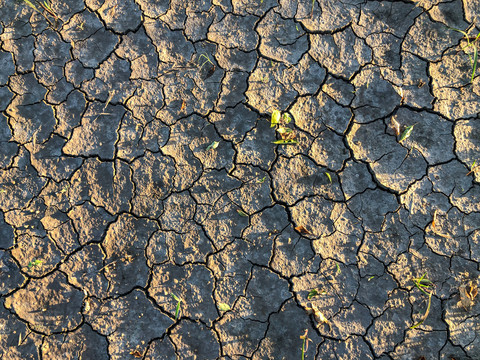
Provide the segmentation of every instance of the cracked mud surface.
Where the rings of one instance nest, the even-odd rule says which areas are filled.
[[[480,174],[471,164],[480,161],[480,75],[470,83],[471,69],[462,34],[449,28],[467,29],[480,14],[477,0],[366,1],[362,0],[200,0],[187,3],[177,0],[52,0],[52,9],[60,18],[56,27],[21,1],[0,0],[0,353],[4,359],[301,359],[302,336],[308,329],[309,347],[305,359],[480,359],[480,303],[477,298],[466,299],[461,286],[477,284],[480,273]],[[297,145],[275,145],[281,135],[269,124],[272,111],[288,112]],[[427,318],[412,330],[425,314],[428,298],[411,281],[424,275],[435,285]],[[403,131],[413,125],[410,136],[401,141],[395,123]],[[315,307],[330,323],[322,323],[308,310]],[[319,294],[307,300],[310,290],[317,289]]]

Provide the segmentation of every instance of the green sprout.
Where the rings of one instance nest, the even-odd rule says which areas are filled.
[[[212,62],[207,54],[201,54],[199,58],[199,59],[203,58],[206,60],[201,64],[200,69],[200,71],[203,67],[203,66],[207,64],[208,63],[209,63],[213,66],[215,66],[213,62]]]
[[[464,31],[454,28],[450,28],[451,30],[456,31],[464,35],[464,36],[467,41],[467,45],[461,48],[461,49],[464,53],[468,55],[471,64],[472,70],[470,82],[472,83],[474,79],[478,63],[478,48],[476,44],[476,42],[480,37],[480,33],[473,37],[469,36],[469,32],[473,27],[468,31]],[[465,51],[470,48],[473,48],[473,58],[470,52]]]
[[[312,340],[308,338],[308,329],[306,329],[304,334],[300,336],[300,340],[301,338],[303,341],[301,351],[301,359],[304,360],[305,358],[305,354],[308,350],[308,343],[309,341],[312,342]]]
[[[60,19],[52,8],[49,0],[43,0],[43,2],[39,0],[35,0],[31,1],[27,0],[23,0],[24,3],[38,13],[43,16],[48,23],[55,29],[57,30]]]
[[[282,113],[278,110],[274,110],[272,113],[270,123],[270,128],[276,128],[276,130],[280,136],[282,138],[272,142],[273,144],[282,145],[295,145],[299,142],[295,139],[296,135],[293,129],[284,126],[288,124],[292,121],[290,114],[286,113]]]
[[[175,295],[176,294],[171,293],[172,298],[177,302],[175,310],[175,321],[177,321],[179,317],[182,300]]]
[[[215,141],[213,141],[207,148],[206,150],[208,151],[209,150],[213,149],[213,150],[217,148],[219,144],[219,142]]]
[[[228,304],[224,303],[220,303],[218,306],[219,310],[224,312],[227,311],[231,310],[230,306]]]
[[[410,137],[413,131],[413,129],[416,124],[412,124],[414,125],[407,126],[403,132],[400,137],[399,142],[401,142],[405,140],[409,137]]]
[[[30,270],[33,266],[34,267],[42,265],[43,261],[38,259],[33,260],[28,263],[28,267]]]
[[[412,279],[412,280],[417,288],[418,289],[424,294],[428,296],[428,301],[427,308],[424,315],[422,317],[418,322],[410,327],[410,329],[413,329],[419,326],[425,321],[429,314],[431,306],[431,299],[433,295],[435,289],[435,285],[428,279],[426,278],[427,274],[426,272],[422,277]]]

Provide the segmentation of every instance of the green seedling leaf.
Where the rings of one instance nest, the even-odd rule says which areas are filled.
[[[279,127],[277,130],[277,132],[281,134],[285,134],[292,133],[293,131],[292,129],[285,127]]]
[[[424,315],[423,316],[420,320],[420,321],[410,327],[410,329],[413,329],[421,325],[426,319],[428,317],[431,305],[431,300],[433,292],[430,292],[429,295],[427,308]]]
[[[375,278],[375,276],[371,276],[366,280],[369,281],[370,281]]]
[[[44,262],[42,260],[36,259],[33,261],[29,262],[28,267],[30,270],[32,267],[39,266]]]
[[[330,174],[327,172],[325,173],[327,177],[328,178],[330,183],[332,183],[332,179]]]
[[[207,150],[208,151],[212,149],[216,149],[218,147],[219,143],[220,142],[214,141],[207,147],[206,151]]]
[[[178,302],[176,306],[175,313],[175,321],[177,321],[179,316],[180,310],[181,302]]]
[[[283,115],[283,120],[285,124],[289,124],[292,120],[291,116],[289,115],[291,114],[285,113]]]
[[[27,0],[24,0],[25,3],[30,7],[36,11],[39,12],[39,11],[34,4]]]
[[[401,142],[408,138],[412,134],[413,128],[416,125],[411,125],[407,127],[406,127],[401,136],[399,140],[399,142]]]
[[[222,311],[226,311],[231,310],[230,306],[228,304],[224,303],[220,303],[218,306],[219,310]]]
[[[272,128],[276,126],[280,121],[281,115],[280,111],[276,110],[275,109],[272,113],[271,118],[271,126]]]
[[[336,263],[336,272],[335,276],[339,275],[341,273],[341,269],[338,263]]]
[[[318,295],[319,295],[319,293],[317,289],[314,289],[310,290],[307,296],[307,299],[310,300],[314,297]]]
[[[280,140],[279,140],[272,142],[273,144],[284,145],[295,145],[299,142],[293,139],[282,140],[284,139]]]
[[[260,183],[260,184],[265,182],[266,178],[266,176],[262,177],[264,178],[258,179],[257,178],[256,183]]]
[[[182,300],[175,295],[176,294],[171,293],[172,298],[176,301],[177,301],[177,303],[175,311],[175,321],[177,321],[179,317],[180,309]]]
[[[240,209],[237,209],[237,211],[239,215],[244,217],[248,217],[249,215],[245,213],[245,212]]]
[[[473,44],[474,50],[474,54],[472,68],[471,82],[473,82],[475,76],[478,60],[478,50],[476,46],[474,45]]]

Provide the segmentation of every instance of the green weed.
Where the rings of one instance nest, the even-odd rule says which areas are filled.
[[[480,37],[480,33],[473,37],[469,36],[469,32],[475,27],[470,27],[470,30],[464,31],[454,28],[449,28],[452,30],[460,33],[464,35],[465,40],[467,41],[467,45],[466,45],[460,49],[468,56],[471,64],[472,70],[470,82],[473,82],[475,75],[478,63],[478,48],[476,42]],[[466,50],[472,48],[473,50],[473,58],[471,53]]]
[[[290,114],[286,113],[282,113],[278,110],[274,110],[272,113],[270,122],[271,124],[271,128],[276,128],[276,130],[280,135],[281,139],[271,142],[279,145],[294,145],[299,143],[295,138],[296,137],[295,133],[292,129],[284,126],[288,124],[292,121]]]
[[[180,313],[182,300],[175,295],[176,294],[171,293],[172,298],[177,302],[175,310],[175,321],[177,321]]]
[[[32,267],[41,266],[43,262],[44,261],[37,259],[36,259],[34,260],[29,262],[28,267],[30,270]]]
[[[218,306],[218,308],[219,310],[224,312],[227,311],[231,310],[230,306],[228,304],[224,303],[220,303]]]
[[[33,1],[26,0],[22,0],[25,4],[44,17],[47,22],[55,29],[57,29],[61,20],[52,8],[49,0],[43,0],[43,2],[39,0],[31,0]]]
[[[303,341],[301,351],[301,359],[304,360],[305,358],[305,354],[308,350],[308,344],[309,340],[311,342],[312,340],[308,338],[308,329],[306,329],[304,334],[300,336],[300,340],[301,338]]]
[[[207,148],[206,150],[208,151],[209,150],[213,149],[213,150],[217,148],[219,144],[219,142],[215,141],[213,141]]]
[[[465,175],[467,176],[473,173],[475,173],[475,171],[477,171],[480,165],[478,165],[477,166],[476,161],[477,160],[473,161],[471,166],[470,169],[470,171]]]
[[[410,329],[413,329],[419,326],[425,321],[429,314],[431,305],[431,299],[433,295],[435,289],[435,285],[428,279],[426,278],[427,274],[426,272],[422,277],[412,279],[412,280],[417,288],[418,289],[424,294],[428,296],[428,301],[427,308],[424,315],[422,317],[418,322],[410,327]]]

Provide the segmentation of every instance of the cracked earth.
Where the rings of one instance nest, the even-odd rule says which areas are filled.
[[[51,0],[53,15],[44,16],[19,0],[0,0],[0,357],[4,359],[302,359],[302,335],[309,331],[305,359],[480,359],[480,303],[474,294],[480,273],[480,174],[475,167],[480,158],[480,76],[473,78],[464,35],[453,28],[479,33],[474,21],[480,17],[480,2],[473,0],[372,1],[368,0],[197,0],[186,3],[180,0]],[[271,127],[271,114],[276,110],[290,115],[292,122]],[[276,145],[286,127],[297,144]],[[412,280],[424,277],[430,281],[424,294]]]

